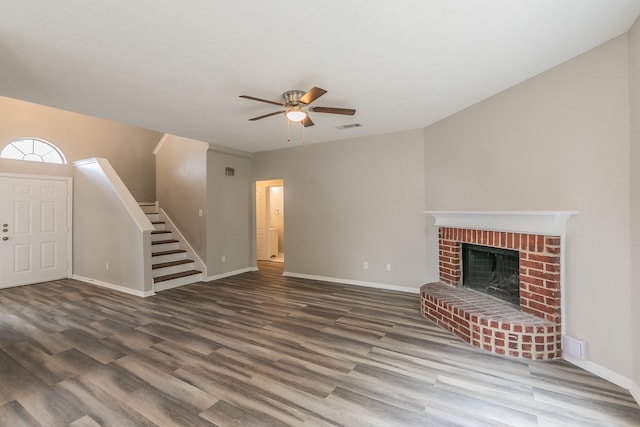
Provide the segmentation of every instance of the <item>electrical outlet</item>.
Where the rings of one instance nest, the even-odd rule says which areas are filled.
[[[221,258],[221,262],[224,263],[226,262],[226,257],[224,254]]]
[[[198,212],[198,214],[201,218],[203,215],[203,209],[199,209]]]
[[[105,263],[105,269],[108,270],[110,269],[110,265],[107,261],[107,263]]]
[[[363,265],[363,269],[365,269],[365,270],[369,268],[369,263],[366,261],[364,261],[362,267]]]
[[[392,270],[391,266],[392,265],[388,263],[387,265],[386,263],[386,271],[389,272]]]

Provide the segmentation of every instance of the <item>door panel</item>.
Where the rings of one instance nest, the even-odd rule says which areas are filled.
[[[52,179],[19,178],[0,176],[0,223],[3,227],[0,232],[0,288],[63,278],[68,276],[69,237],[68,181]]]

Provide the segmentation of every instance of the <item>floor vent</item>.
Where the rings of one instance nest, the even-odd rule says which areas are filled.
[[[577,339],[570,336],[565,335],[563,338],[563,349],[565,354],[572,357],[582,360],[586,360],[586,342]]]

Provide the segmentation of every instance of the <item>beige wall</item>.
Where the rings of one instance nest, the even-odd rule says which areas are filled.
[[[630,261],[630,188],[627,36],[622,36],[540,75],[425,129],[425,162],[426,208],[433,210],[579,210],[579,215],[570,219],[566,242],[566,334],[588,342],[589,360],[631,379],[634,364],[633,355]],[[427,231],[429,248],[437,244],[434,227],[430,226]],[[430,272],[437,269],[437,255],[430,250],[428,262]]]
[[[285,227],[285,272],[417,288],[424,283],[425,275],[424,199],[423,156],[423,139],[421,130],[410,131],[328,143],[298,146],[281,150],[257,153],[253,155],[252,181],[280,178],[284,179]],[[362,269],[363,260],[369,263],[369,270]],[[387,263],[391,264],[392,272],[384,271]]]
[[[167,136],[156,155],[156,185],[157,199],[161,208],[165,211],[178,228],[201,259],[206,263],[207,249],[207,225],[206,221],[207,209],[207,143],[175,136]],[[203,216],[199,216],[199,210],[203,210]]]
[[[251,159],[250,154],[220,147],[210,146],[207,155],[207,257],[208,276],[213,276],[244,269],[254,267],[253,230],[256,228],[252,225],[251,210],[253,196],[250,181]],[[225,167],[234,168],[234,176],[225,176]],[[224,255],[226,262],[221,262]]]
[[[155,161],[152,152],[162,135],[161,133],[87,116],[4,97],[0,97],[0,149],[12,141],[24,137],[36,137],[44,139],[56,145],[64,154],[68,163],[78,160],[93,157],[107,158],[135,198],[139,201],[155,201]],[[24,163],[24,173],[32,173],[33,166]],[[0,163],[4,171],[5,163]]]
[[[35,175],[64,176],[69,177],[73,177],[73,168],[71,164],[63,165],[18,160],[4,159],[0,159],[0,171],[9,173]]]
[[[640,129],[640,21],[638,19],[629,34],[630,82],[630,105],[631,169],[631,245],[632,308],[633,318],[632,316],[633,334],[631,340],[634,344],[633,352],[634,356],[633,363],[635,370],[633,378],[636,386],[636,399],[640,399]]]

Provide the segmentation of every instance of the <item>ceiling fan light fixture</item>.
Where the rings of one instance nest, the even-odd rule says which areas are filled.
[[[307,116],[306,112],[299,106],[294,106],[287,110],[286,115],[287,118],[291,121],[296,122],[300,122],[304,120]]]

